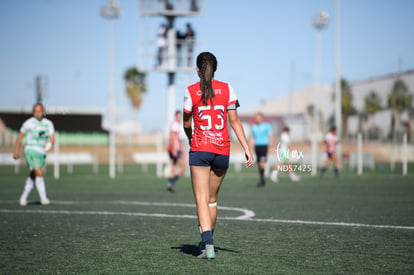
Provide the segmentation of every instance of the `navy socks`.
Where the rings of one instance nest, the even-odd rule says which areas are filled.
[[[206,245],[210,245],[214,244],[213,236],[213,232],[210,230],[206,231],[203,231],[205,232],[201,233],[202,242]]]

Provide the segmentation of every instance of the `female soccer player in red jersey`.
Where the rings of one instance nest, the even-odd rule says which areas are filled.
[[[227,118],[244,151],[246,158],[246,167],[251,168],[254,163],[243,128],[237,113],[238,101],[232,87],[228,84],[213,79],[217,66],[216,56],[208,52],[203,52],[197,56],[197,71],[200,81],[188,87],[184,99],[184,129],[190,144],[189,162],[191,170],[192,187],[196,202],[201,236],[201,254],[197,257],[207,259],[215,258],[213,234],[217,216],[217,200],[220,187],[229,165],[230,142],[227,125]],[[194,123],[194,130],[192,126],[192,119]]]
[[[325,137],[324,142],[326,145],[327,158],[322,169],[321,168],[320,178],[322,178],[327,169],[329,165],[332,160],[334,163],[334,167],[335,175],[338,179],[339,175],[339,171],[338,166],[339,168],[339,162],[338,158],[335,153],[335,149],[336,145],[340,142],[337,136],[336,135],[336,127],[332,126],[329,132],[330,133],[327,133]]]

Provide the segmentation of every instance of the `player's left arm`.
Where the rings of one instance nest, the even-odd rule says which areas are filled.
[[[274,143],[274,136],[272,132],[272,128],[269,123],[269,132],[268,136],[269,138],[268,151],[270,152],[276,149]]]
[[[49,136],[49,141],[45,144],[45,148],[46,152],[50,151],[53,147],[55,143],[55,136],[56,135],[52,134],[50,135]]]
[[[245,164],[247,168],[251,168],[254,164],[254,159],[252,154],[250,150],[248,142],[246,138],[242,124],[238,116],[236,108],[232,109],[228,109],[228,116],[230,124],[235,134],[244,150],[246,158],[246,164]]]
[[[55,143],[55,131],[54,126],[52,122],[50,122],[49,129],[49,139],[47,143],[45,144],[45,148],[46,152],[47,152],[52,149]]]

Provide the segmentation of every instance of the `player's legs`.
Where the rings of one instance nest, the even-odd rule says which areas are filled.
[[[324,165],[321,170],[320,177],[322,178],[327,169],[330,164],[330,163],[332,160],[333,154],[328,152],[327,154],[327,158],[324,164]]]
[[[323,166],[324,169],[327,169],[330,164],[332,160],[332,157],[328,157],[325,161],[325,162]]]
[[[46,190],[43,172],[42,167],[44,166],[45,162],[45,155],[36,151],[32,150],[29,150],[25,151],[25,157],[28,164],[31,170],[30,178],[34,183],[38,191],[39,196],[42,204],[45,205],[50,204],[50,202],[46,194]],[[30,182],[28,179],[28,186],[28,190],[30,187]]]
[[[283,164],[284,163],[279,162],[275,167],[271,173],[270,178],[272,182],[277,182],[278,180],[278,175],[281,168]]]
[[[44,177],[42,168],[40,167],[41,168],[34,169],[35,175],[35,183],[42,205],[46,205],[50,204],[50,202],[46,194],[46,189]]]
[[[180,159],[179,157],[177,161],[178,161],[179,168],[180,167],[177,173],[178,177],[179,177],[184,173],[186,166],[185,161],[183,157],[184,156],[180,156]]]
[[[170,152],[169,151],[170,162],[170,166],[171,166],[169,175],[168,177],[167,190],[171,192],[175,192],[174,186],[175,180],[175,173],[176,169],[177,157],[175,156]]]
[[[198,258],[206,258],[211,259],[215,257],[214,247],[213,232],[217,216],[217,202],[218,194],[221,184],[229,165],[229,156],[215,154],[208,152],[190,152],[191,177],[192,181],[193,191],[196,201],[202,244],[204,248]]]
[[[176,167],[176,163],[175,161],[171,159],[170,162],[170,172],[168,177],[169,179],[174,177],[175,175]]]
[[[277,182],[278,180],[278,175],[280,171],[287,171],[292,182],[293,181],[299,181],[300,179],[300,177],[293,172],[292,164],[290,161],[286,160],[283,161],[278,163],[279,164],[275,167],[270,176],[270,178],[273,182]]]
[[[291,181],[295,182],[300,180],[300,175],[299,177],[296,173],[295,175],[292,165],[293,164],[289,161],[287,162],[286,163],[286,164],[288,168],[289,177]]]
[[[256,157],[258,165],[258,170],[260,179],[258,185],[260,187],[264,187],[266,183],[265,181],[265,177],[264,172],[265,174],[265,168],[267,157],[267,145],[263,145],[265,146],[259,145],[261,146],[255,146]]]
[[[211,224],[211,230],[205,229],[200,220],[200,231],[202,240],[199,244],[199,246],[201,253],[197,258],[206,259],[210,259],[215,258],[214,243],[214,229],[216,224],[217,216],[217,203],[219,190],[222,182],[226,173],[227,169],[222,171],[218,171],[210,170],[209,199],[208,207]]]
[[[35,174],[33,170],[31,170],[27,179],[26,180],[24,188],[20,198],[20,200],[19,202],[21,206],[26,206],[27,204],[27,199],[31,192],[34,186],[35,176]]]
[[[337,154],[333,154],[332,157],[334,164],[334,169],[336,178],[337,177],[339,176],[339,161],[337,156],[335,155]]]
[[[197,213],[202,234],[207,231],[211,232],[213,228],[212,225],[209,206],[210,196],[210,185],[209,187],[210,179],[210,167],[198,166],[191,165],[191,172],[192,186],[197,208]],[[212,242],[212,237],[207,241]]]
[[[210,173],[210,189],[209,194],[210,192],[209,205],[210,216],[211,220],[212,230],[214,230],[217,218],[217,203],[219,190],[227,170],[221,171],[217,171],[211,170]]]

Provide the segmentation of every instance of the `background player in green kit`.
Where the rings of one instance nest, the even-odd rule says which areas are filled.
[[[13,157],[17,160],[20,156],[20,149],[22,138],[26,135],[26,141],[24,155],[30,170],[30,174],[26,181],[23,192],[20,198],[20,205],[23,206],[27,205],[27,199],[35,184],[39,194],[41,204],[46,205],[51,204],[46,194],[46,190],[42,167],[44,167],[47,151],[51,149],[54,143],[54,126],[52,122],[44,117],[45,115],[45,110],[42,104],[35,104],[33,107],[33,116],[24,122],[17,137],[15,149]]]
[[[271,173],[270,177],[273,182],[278,182],[278,175],[280,171],[284,171],[288,172],[290,177],[291,181],[299,181],[300,177],[294,173],[294,170],[292,169],[292,165],[290,157],[292,152],[294,151],[291,146],[290,130],[289,127],[284,127],[279,139],[279,143],[276,150],[277,155],[279,162]]]

